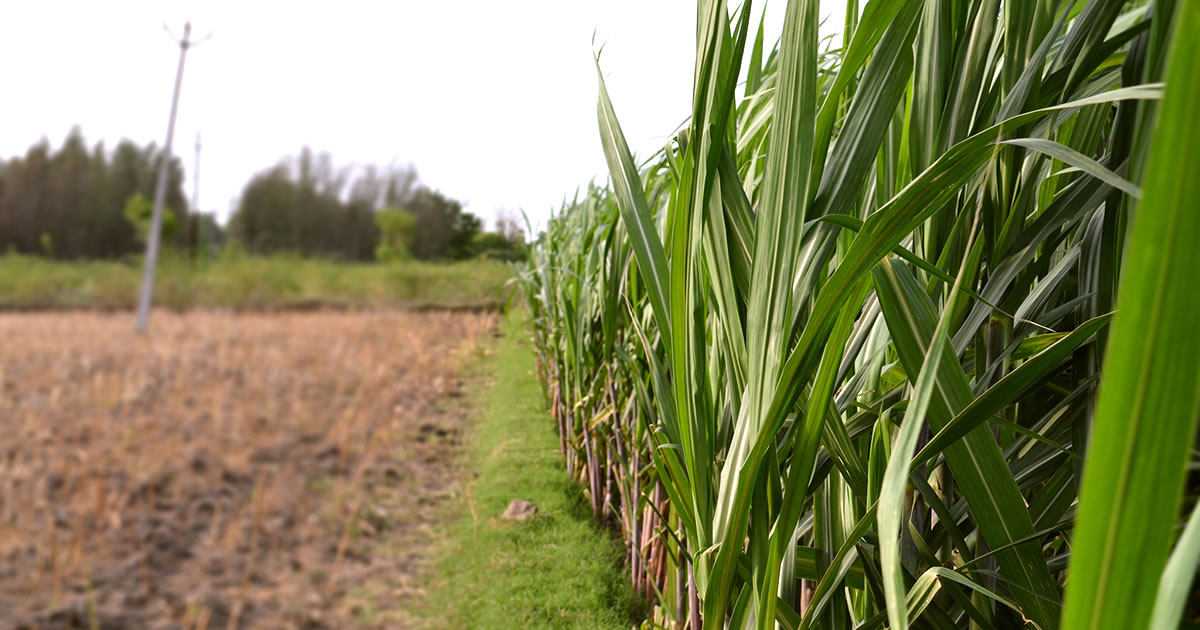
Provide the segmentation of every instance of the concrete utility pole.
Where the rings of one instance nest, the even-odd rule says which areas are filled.
[[[179,40],[180,54],[165,143],[157,181],[151,224],[147,240],[144,272],[138,304],[136,331],[145,332],[147,328],[157,262],[160,246],[160,235],[169,168],[172,152],[172,141],[180,92],[185,58],[188,48],[200,42],[189,42],[191,27],[190,22],[185,24],[183,39]]]

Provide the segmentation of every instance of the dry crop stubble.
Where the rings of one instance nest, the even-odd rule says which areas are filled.
[[[150,337],[134,337],[126,316],[73,313],[0,316],[0,416],[5,419],[0,458],[0,627],[77,627],[393,627],[404,622],[404,601],[418,592],[424,547],[438,518],[440,500],[455,490],[454,453],[466,414],[459,397],[461,358],[495,325],[486,313],[318,313],[280,315],[158,314]]]

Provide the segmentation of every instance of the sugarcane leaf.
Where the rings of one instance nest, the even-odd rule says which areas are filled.
[[[1098,162],[1069,147],[1050,140],[1038,138],[1022,138],[1001,141],[1005,144],[1024,147],[1047,155],[1072,166],[1126,193],[1135,198],[1140,198],[1142,193],[1137,186],[1108,169]]]
[[[618,121],[597,59],[597,74],[599,82],[599,94],[598,113],[601,138],[622,219],[636,257],[639,272],[643,275],[660,334],[666,339],[670,339],[670,313],[667,307],[669,273],[662,241],[656,229],[636,165]]]
[[[941,452],[944,448],[960,439],[972,430],[985,422],[1004,407],[1014,402],[1031,386],[1059,366],[1061,362],[1090,339],[1111,320],[1112,315],[1104,315],[1087,321],[1052,345],[1023,363],[974,400],[961,411],[926,444],[913,460],[914,465],[925,461]]]
[[[990,546],[1001,546],[1034,533],[1032,522],[1023,498],[995,439],[986,427],[979,426],[944,449],[943,453],[979,529]],[[899,355],[909,373],[920,373],[938,318],[931,300],[905,266],[897,264],[881,264],[875,272],[876,289]],[[1007,579],[1014,583],[1014,596],[1021,604],[1024,614],[1040,626],[1054,627],[1060,612],[1056,603],[1059,589],[1051,577],[1039,545],[1031,542],[1010,548],[998,555],[999,567]],[[926,416],[932,431],[941,431],[959,411],[971,404],[972,396],[965,375],[948,347],[940,363],[939,373]]]
[[[877,515],[880,541],[880,556],[886,605],[891,627],[900,630],[907,629],[910,616],[905,606],[905,588],[900,556],[900,533],[907,493],[911,454],[915,448],[917,439],[936,386],[938,368],[949,342],[946,334],[951,308],[946,308],[938,322],[913,388],[912,396],[894,443],[892,452],[882,482]],[[881,264],[881,276],[886,276],[892,267],[886,258]]]
[[[1200,41],[1192,35],[1200,28],[1200,3],[1180,3],[1168,60],[1167,83],[1143,183],[1144,195],[1133,222],[1117,299],[1117,311],[1105,357],[1091,439],[1084,468],[1063,621],[1064,629],[1079,630],[1106,627],[1146,627],[1150,621],[1182,496],[1182,490],[1200,409],[1200,335],[1195,334],[1195,314],[1200,311],[1200,294],[1194,290],[1196,269],[1200,269],[1200,250],[1194,243],[1200,232],[1200,181],[1193,169],[1200,160],[1200,127],[1194,114],[1200,106],[1200,79],[1194,69],[1200,54]]]
[[[1165,567],[1156,597],[1149,630],[1174,630],[1178,628],[1200,565],[1200,509],[1194,509]]]

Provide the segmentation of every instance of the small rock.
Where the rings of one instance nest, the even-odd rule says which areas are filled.
[[[501,517],[509,520],[524,521],[533,517],[537,511],[537,506],[531,502],[518,499],[513,499]]]

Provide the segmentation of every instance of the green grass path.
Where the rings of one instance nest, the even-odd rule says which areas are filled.
[[[579,486],[567,478],[558,449],[558,439],[543,405],[543,396],[533,372],[534,360],[522,311],[509,314],[502,324],[503,335],[483,358],[475,408],[476,420],[466,448],[468,479],[455,509],[458,514],[448,530],[449,537],[439,559],[436,580],[426,601],[429,624],[437,628],[588,628],[628,628],[635,625],[627,576],[620,564],[621,548],[614,538],[594,525]],[[499,517],[514,497],[537,504],[537,516],[526,522],[505,521]]]

